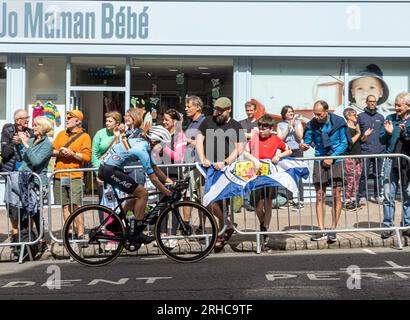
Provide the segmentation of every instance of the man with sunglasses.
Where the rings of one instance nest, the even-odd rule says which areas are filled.
[[[329,107],[326,101],[319,100],[314,103],[313,110],[314,118],[307,123],[304,138],[304,143],[300,144],[300,150],[307,150],[310,146],[314,146],[315,150],[315,156],[339,156],[344,154],[352,140],[345,120],[341,117],[329,112]],[[326,189],[329,184],[332,188],[332,229],[336,229],[342,211],[341,190],[343,183],[343,159],[325,159],[323,160],[315,160],[312,178],[316,193],[316,214],[320,231],[311,237],[311,241],[318,241],[326,238],[330,242],[336,242],[336,232],[324,233],[324,218],[326,198]]]
[[[230,164],[235,161],[240,154],[242,154],[246,140],[242,126],[230,116],[232,104],[231,100],[226,97],[221,97],[216,100],[214,104],[214,112],[212,116],[206,117],[199,127],[199,131],[196,137],[196,141],[197,155],[204,167],[209,167],[212,165],[216,170],[220,170],[225,166]],[[220,230],[224,223],[224,215],[222,209],[223,201],[217,201],[209,204],[209,210],[218,218]],[[233,227],[231,222],[227,221],[228,226],[224,234],[218,238],[215,248],[216,251],[221,251],[233,233]]]
[[[361,132],[363,133],[360,139],[362,154],[383,154],[385,151],[385,146],[381,143],[379,138],[383,129],[384,121],[384,116],[377,111],[377,98],[373,95],[368,95],[366,101],[366,106],[363,112],[359,114],[357,120]],[[381,204],[383,200],[382,192],[382,170],[383,158],[376,157],[374,158],[365,158],[359,185],[358,201],[360,206],[366,205],[368,199],[380,203]],[[373,187],[374,195],[368,198],[366,194],[366,189],[369,190],[368,183],[368,179],[370,172],[370,168],[374,168],[372,170],[374,177]]]
[[[85,163],[91,161],[91,137],[82,128],[82,123],[84,116],[80,110],[67,111],[66,118],[66,130],[60,132],[55,139],[53,143],[53,155],[56,159],[55,171],[59,170],[74,169],[79,169],[83,168]],[[64,218],[65,219],[81,204],[83,189],[84,191],[83,180],[83,172],[75,171],[54,174],[54,199],[56,204],[62,205]],[[84,222],[80,216],[76,222],[78,227],[78,239],[82,239],[84,232]]]
[[[22,160],[21,157],[20,149],[22,149],[22,141],[18,133],[24,133],[30,137],[34,137],[33,130],[28,127],[30,118],[26,110],[22,109],[17,109],[14,114],[14,123],[4,124],[1,135],[1,171],[5,171],[8,172],[17,170]]]

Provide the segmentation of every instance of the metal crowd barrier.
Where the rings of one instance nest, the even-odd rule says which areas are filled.
[[[82,172],[83,176],[79,185],[80,189],[80,197],[81,201],[80,206],[87,204],[94,204],[99,203],[99,198],[97,192],[96,192],[98,185],[96,178],[98,169],[96,168],[83,168],[79,169],[74,169],[58,170],[52,173],[49,178],[48,191],[48,222],[50,238],[57,243],[63,243],[62,232],[65,220],[62,206],[57,204],[54,198],[55,175],[63,173],[66,175]],[[185,177],[188,173],[186,169],[192,169],[196,164],[172,164],[170,165],[158,165],[168,177],[179,180]],[[135,172],[135,169],[139,170],[143,170],[142,166],[129,166],[124,168],[126,171]],[[73,191],[79,191],[72,187],[72,179],[70,182],[70,199],[73,195]],[[153,188],[152,184],[150,185],[149,179],[144,172],[145,180],[148,184],[146,187]],[[149,199],[148,203],[155,202],[156,197],[153,199]],[[191,185],[188,194],[193,195]],[[62,188],[60,183],[60,194],[61,196]],[[71,212],[74,208],[71,204]],[[60,211],[56,214],[56,210]]]
[[[22,217],[22,207],[17,207],[17,237],[16,241],[12,241],[13,236],[12,231],[12,225],[9,214],[9,208],[3,201],[0,207],[1,209],[0,213],[4,211],[5,215],[3,218],[1,213],[0,215],[0,234],[2,238],[5,236],[5,240],[0,243],[0,248],[11,247],[15,250],[20,247],[18,262],[22,264],[27,255],[31,261],[35,258],[27,247],[34,245],[38,245],[44,234],[43,204],[44,192],[41,180],[38,174],[32,172],[32,174],[39,184],[39,192],[38,196],[39,206],[39,214],[38,218],[39,224],[39,231],[36,226],[36,232],[38,233],[37,238],[33,239],[32,235],[34,223],[32,218],[28,218],[31,221],[27,221],[27,228],[24,228]],[[10,174],[9,172],[0,172],[1,183],[4,183],[4,188],[6,188],[7,178]],[[22,236],[21,236],[23,229],[27,229],[28,235],[28,241],[22,241]]]
[[[327,229],[322,231],[341,233],[392,231],[396,235],[398,247],[403,247],[399,231],[409,229],[409,227],[397,226],[398,217],[404,218],[402,210],[403,198],[403,186],[398,182],[398,197],[395,202],[396,210],[394,227],[384,227],[383,222],[383,208],[378,195],[384,192],[382,180],[384,159],[402,159],[410,163],[410,157],[400,154],[379,154],[375,155],[367,155],[328,157],[294,158],[306,162],[311,169],[314,162],[326,159],[340,159],[344,162],[348,159],[360,159],[361,163],[371,160],[374,164],[373,175],[379,178],[370,179],[368,166],[364,166],[361,174],[365,201],[366,205],[361,208],[349,210],[343,205],[338,227],[333,230]],[[316,197],[311,170],[309,179],[303,181],[304,203],[304,209],[299,209],[292,211],[290,206],[281,207],[277,204],[278,196],[272,200],[276,207],[272,209],[272,217],[267,231],[260,231],[259,226],[259,221],[254,211],[247,210],[247,200],[255,198],[255,193],[241,197],[236,209],[235,204],[238,198],[231,199],[230,204],[225,201],[223,209],[224,219],[224,224],[221,228],[220,235],[224,232],[228,225],[227,219],[238,225],[233,227],[238,235],[256,236],[256,252],[260,253],[263,246],[261,239],[264,235],[282,235],[313,234],[321,232],[317,227],[317,222],[315,206]],[[53,214],[52,187],[53,178],[55,174],[81,171],[88,174],[85,180],[89,186],[81,185],[82,190],[81,205],[88,203],[98,203],[98,198],[95,192],[96,183],[95,176],[97,169],[90,168],[71,170],[61,170],[54,172],[50,178],[49,189],[48,213],[50,237],[56,242],[62,243],[61,232],[64,222],[63,213]],[[175,179],[181,179],[189,172],[193,175],[195,163],[183,164],[159,165],[167,175]],[[200,174],[196,173],[192,180],[188,194],[191,198],[195,196],[196,200],[202,202],[204,179]],[[346,203],[346,179],[347,173],[343,164],[342,169],[342,205]],[[359,191],[360,179],[353,171],[353,193],[355,198]],[[333,204],[332,185],[328,185],[326,192],[325,203]],[[370,202],[371,196],[370,187],[374,187],[380,193],[374,195],[376,201],[376,207]],[[275,187],[277,194],[287,195],[286,189],[279,187]],[[329,216],[329,207],[325,205],[325,223]],[[127,169],[140,169],[142,166],[134,166]],[[388,175],[386,183],[390,184],[391,175]],[[194,187],[194,179],[198,180]],[[87,187],[91,192],[85,192]],[[176,175],[174,169],[178,168]],[[253,203],[255,210],[257,204]],[[400,160],[398,164],[400,170]]]
[[[237,234],[256,236],[256,249],[259,254],[262,248],[261,237],[265,235],[315,234],[322,232],[327,233],[331,232],[340,233],[392,231],[396,236],[398,248],[402,249],[403,245],[400,234],[400,230],[409,230],[409,226],[404,227],[404,214],[402,207],[404,200],[404,192],[402,184],[401,162],[398,160],[398,171],[397,194],[394,203],[395,208],[394,227],[387,227],[383,225],[383,204],[387,202],[386,198],[380,200],[380,194],[385,195],[384,185],[381,181],[385,180],[387,186],[391,186],[391,174],[385,175],[384,169],[387,159],[402,159],[410,164],[410,157],[400,154],[373,154],[371,155],[351,155],[330,157],[294,158],[307,162],[311,170],[314,161],[328,159],[341,159],[345,164],[346,159],[360,159],[361,164],[371,160],[375,164],[374,173],[376,178],[372,185],[369,181],[369,168],[365,166],[359,178],[353,171],[353,193],[355,197],[359,191],[360,179],[363,178],[365,205],[360,208],[348,210],[345,205],[346,183],[346,177],[347,173],[344,165],[342,167],[342,210],[338,225],[342,225],[341,228],[321,230],[317,228],[316,210],[315,206],[316,200],[316,195],[312,180],[312,169],[308,180],[303,180],[304,192],[304,209],[296,209],[296,212],[292,212],[291,207],[287,206],[280,209],[273,209],[271,220],[268,231],[261,231],[258,226],[259,222],[255,213],[242,208],[243,215],[239,216],[230,208],[230,221],[241,220],[238,226],[234,228]],[[331,201],[331,208],[334,203],[334,198],[332,193],[333,185],[333,179],[332,184],[327,187],[326,192],[325,203]],[[370,195],[370,185],[380,192],[374,196],[377,207],[373,208],[369,199],[374,199]],[[324,221],[329,218],[328,212],[329,208],[325,206]],[[330,171],[332,175],[335,164],[332,164]],[[397,217],[401,217],[401,226],[397,226],[399,221]],[[319,183],[324,182],[320,178]]]

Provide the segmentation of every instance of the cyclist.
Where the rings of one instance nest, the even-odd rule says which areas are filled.
[[[173,193],[165,187],[163,183],[172,183],[172,180],[167,177],[156,165],[151,158],[150,151],[156,143],[169,143],[171,140],[171,136],[168,130],[161,126],[152,126],[146,134],[142,134],[140,138],[125,139],[113,146],[104,156],[101,162],[98,173],[99,179],[128,194],[135,196],[136,198],[128,201],[125,206],[125,211],[133,209],[135,220],[131,220],[130,231],[130,238],[135,242],[147,244],[151,242],[156,238],[143,234],[143,220],[146,206],[148,199],[148,193],[144,186],[133,180],[128,174],[124,172],[124,167],[134,162],[139,160],[144,169],[154,186],[166,196],[171,197]]]

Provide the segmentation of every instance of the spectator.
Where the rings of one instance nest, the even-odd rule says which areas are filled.
[[[380,141],[380,135],[383,127],[384,119],[383,115],[377,112],[377,98],[373,95],[369,95],[366,100],[366,106],[363,112],[359,114],[357,119],[362,135],[360,141],[362,154],[382,154],[385,150],[385,146]],[[370,200],[375,202],[382,203],[383,199],[382,194],[382,171],[383,157],[378,157],[376,158],[365,158],[363,161],[363,167],[359,185],[359,206],[366,205],[367,201],[367,197],[366,190],[368,190],[368,178],[370,173],[370,169],[372,166],[375,177],[373,187],[374,195],[370,197]]]
[[[225,166],[233,163],[243,151],[246,140],[241,125],[236,121],[230,118],[232,103],[230,99],[222,96],[215,101],[213,116],[206,117],[199,128],[199,132],[196,137],[196,146],[198,156],[204,167],[210,167],[213,163],[213,167],[217,170],[221,170]],[[218,237],[215,247],[215,251],[220,251],[232,235],[234,230],[231,222],[227,220],[227,228],[222,236]],[[209,208],[218,219],[220,230],[224,225],[224,214],[222,211],[222,201],[218,201],[209,205]]]
[[[303,138],[303,128],[302,124],[300,120],[295,118],[295,113],[293,107],[287,105],[282,108],[281,112],[281,116],[283,121],[278,123],[277,129],[277,133],[278,137],[286,143],[292,151],[292,156],[297,157],[303,157],[303,151],[299,150],[299,145]],[[292,210],[296,211],[304,208],[303,185],[302,179],[300,179],[298,186],[299,194],[299,198],[295,198],[291,192],[287,190],[288,199],[292,199]]]
[[[256,105],[251,101],[249,101],[245,103],[245,108],[247,116],[247,118],[243,120],[239,121],[239,122],[244,130],[246,130],[245,137],[246,135],[247,140],[250,140],[254,132],[255,132],[254,129],[257,128],[258,122],[255,117],[256,107]]]
[[[187,145],[187,141],[184,133],[182,130],[181,123],[182,119],[180,114],[174,109],[168,109],[164,114],[164,127],[170,132],[171,136],[171,143],[167,145],[163,146],[159,144],[154,148],[155,152],[159,152],[162,162],[166,164],[182,163],[183,158]],[[177,179],[182,177],[181,170],[177,167],[170,167],[167,171],[167,176],[173,180]]]
[[[28,128],[29,121],[30,117],[29,117],[27,112],[23,109],[17,109],[14,114],[14,124],[4,124],[1,135],[1,171],[6,172],[14,171],[18,169],[22,161],[22,157],[21,150],[23,147],[21,139],[18,134],[19,132],[27,133],[30,137],[34,137],[32,129]]]
[[[131,139],[132,138],[139,138],[140,136],[144,131],[142,127],[143,122],[139,111],[135,108],[131,108],[125,113],[124,118],[125,126],[126,126],[124,134],[127,138]],[[124,131],[124,127],[120,124],[120,131]]]
[[[248,141],[251,139],[252,135],[257,134],[257,125],[258,123],[255,117],[257,107],[255,103],[251,101],[247,101],[245,104],[245,110],[247,115],[246,119],[239,121],[242,127],[245,131],[245,135]],[[232,201],[233,201],[234,212],[240,212],[244,200],[245,204],[245,208],[249,211],[255,211],[254,207],[250,205],[251,199],[250,194],[245,194],[247,195],[233,197]]]
[[[154,147],[155,151],[153,152],[159,152],[162,159],[165,164],[169,164],[182,163],[183,156],[186,148],[186,138],[181,126],[182,119],[180,114],[174,109],[168,109],[164,115],[164,127],[168,130],[171,135],[171,142],[164,146],[158,144]],[[176,180],[182,178],[181,169],[177,167],[170,167],[165,171],[167,176],[172,180]],[[172,216],[172,223],[171,234],[175,235],[177,230],[178,222],[174,216]],[[177,239],[171,239],[166,241],[165,245],[170,248],[175,248],[178,242]],[[165,219],[165,221],[161,226],[161,232],[166,235],[167,223],[168,219]]]
[[[329,107],[326,101],[318,100],[313,107],[314,118],[307,123],[306,130],[304,136],[304,143],[299,144],[302,151],[307,150],[311,144],[315,149],[315,156],[338,156],[344,154],[347,149],[351,139],[345,120],[339,116],[329,113]],[[312,242],[327,238],[329,242],[333,242],[337,241],[335,232],[329,232],[327,235],[324,231],[324,214],[327,186],[331,185],[333,198],[332,213],[332,229],[336,229],[338,224],[342,208],[341,197],[341,190],[343,178],[342,169],[342,159],[327,159],[314,162],[313,177],[313,183],[315,187],[316,197],[316,213],[318,222],[318,226],[321,231],[311,237]]]
[[[356,201],[356,191],[358,188],[361,175],[362,171],[362,164],[361,159],[357,158],[350,159],[350,158],[344,159],[345,176],[346,180],[345,189],[345,208],[348,210],[353,210],[358,208]],[[357,122],[357,115],[356,111],[352,108],[346,108],[344,112],[344,116],[347,122],[348,127],[351,135],[353,144],[350,150],[347,151],[346,154],[353,155],[360,155],[361,153],[360,139],[361,133],[359,125]]]
[[[141,116],[142,120],[143,120],[143,124],[142,129],[143,127],[144,132],[147,132],[152,125],[152,118],[151,113],[147,110],[146,109],[145,102],[142,98],[136,105],[136,107]]]
[[[277,136],[272,133],[274,122],[273,118],[269,115],[263,115],[258,122],[259,135],[254,135],[249,142],[247,146],[247,149],[244,153],[245,157],[253,162],[256,170],[261,170],[262,165],[259,159],[269,159],[276,164],[283,157],[289,156],[292,154],[292,150]],[[267,231],[271,220],[272,208],[272,193],[273,187],[256,190],[255,195],[256,213],[260,223],[260,231]],[[268,241],[268,236],[264,235],[265,246]],[[278,154],[278,150],[280,150],[281,154]]]
[[[383,209],[383,223],[384,227],[393,227],[395,214],[395,201],[398,187],[402,192],[403,217],[401,222],[401,226],[406,227],[410,227],[410,184],[409,165],[407,160],[399,161],[398,159],[386,158],[383,167],[384,172],[383,179],[384,192]],[[410,107],[410,93],[402,92],[396,96],[395,103],[395,107],[396,113],[387,116],[380,137],[381,142],[386,145],[386,153],[408,153],[409,149]],[[387,238],[393,235],[393,231],[383,231],[380,238]],[[403,234],[410,237],[410,231],[406,229]],[[401,188],[397,185],[401,182]]]
[[[4,124],[1,135],[1,171],[6,172],[16,171],[20,167],[23,160],[22,157],[22,149],[23,147],[22,140],[18,134],[21,132],[33,138],[34,135],[32,129],[28,128],[29,118],[27,111],[23,109],[17,109],[14,114],[14,123]],[[9,214],[12,228],[12,242],[14,241],[18,232],[19,210],[17,207],[7,205],[7,209]]]
[[[142,126],[143,122],[139,111],[135,108],[131,108],[125,113],[124,118],[126,130],[121,123],[119,131],[124,133],[122,137],[130,139],[135,138],[140,138],[142,133],[144,133]],[[144,185],[146,181],[146,177],[145,172],[143,168],[138,168],[136,169],[124,169],[124,172],[129,173],[127,174],[139,184]],[[137,161],[128,165],[132,166],[141,166],[141,161]]]
[[[205,117],[202,113],[203,103],[200,97],[192,95],[185,98],[185,109],[187,116],[190,120],[190,122],[185,132],[186,137],[187,147],[184,156],[184,162],[191,163],[197,161],[196,150],[196,142],[195,138],[198,132],[198,130]]]
[[[33,129],[34,137],[33,137],[27,132],[19,132],[19,136],[24,147],[22,151],[22,163],[18,171],[27,171],[36,173],[40,176],[42,187],[42,193],[43,199],[47,199],[48,183],[47,170],[49,162],[53,152],[53,148],[52,144],[48,138],[47,135],[53,127],[48,118],[44,116],[39,116],[34,119]],[[39,212],[32,217],[38,233],[40,233],[40,217]],[[43,253],[47,247],[43,238],[40,245],[40,248]],[[22,223],[22,228],[27,227],[28,220]],[[40,182],[35,180],[36,184]],[[31,225],[29,229],[32,229]]]
[[[115,136],[114,131],[119,129],[118,128],[121,123],[122,118],[120,113],[116,111],[112,111],[105,114],[105,128],[100,129],[95,135],[92,142],[92,159],[91,159],[93,168],[99,168],[100,162],[109,150],[119,139]],[[96,177],[98,185],[97,189],[99,202],[100,204],[103,196],[104,183],[97,177]],[[99,217],[101,222],[104,220],[103,211],[99,212]]]
[[[56,158],[56,163],[55,170],[76,169],[81,169],[85,163],[91,161],[91,139],[89,135],[82,130],[81,124],[84,119],[83,113],[78,110],[67,111],[66,120],[66,130],[59,133],[53,143],[53,154]],[[57,204],[62,205],[63,209],[64,219],[67,219],[71,212],[77,208],[82,203],[83,177],[83,172],[69,172],[65,173],[56,173],[54,181],[54,198]],[[83,239],[84,233],[84,224],[83,219],[80,215],[76,222],[78,229],[77,239]]]
[[[190,122],[185,132],[187,142],[187,146],[184,155],[184,163],[191,163],[198,162],[198,158],[196,152],[196,140],[195,140],[199,127],[206,117],[202,114],[203,102],[199,96],[192,95],[185,98],[185,110]],[[190,182],[190,190],[192,191],[191,198],[195,198],[200,199],[201,195],[200,193],[201,187],[200,183],[205,180],[200,178],[200,174],[196,168],[194,168],[189,170]],[[183,208],[184,221],[188,222],[190,218],[190,214],[188,206]],[[201,233],[201,230],[197,231]]]

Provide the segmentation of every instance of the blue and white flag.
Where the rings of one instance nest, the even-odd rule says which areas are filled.
[[[205,182],[205,192],[203,200],[203,204],[206,206],[213,202],[235,196],[242,196],[250,191],[266,187],[282,186],[292,192],[295,197],[299,195],[298,187],[298,183],[301,178],[307,179],[309,175],[309,170],[307,164],[303,161],[295,160],[289,157],[280,160],[277,164],[273,164],[270,160],[260,160],[264,165],[268,167],[268,171],[266,175],[257,175],[252,177],[248,180],[236,174],[237,162],[232,163],[221,170],[217,170],[212,167],[206,169],[201,165],[197,164],[198,169],[206,179]]]

